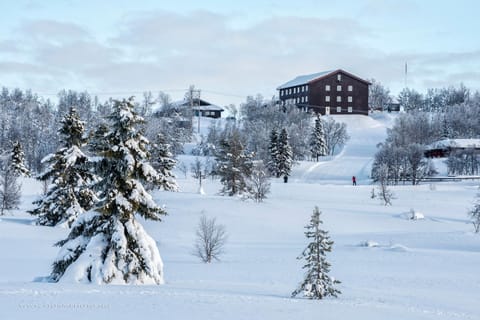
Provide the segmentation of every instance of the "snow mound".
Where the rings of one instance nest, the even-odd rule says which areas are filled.
[[[388,251],[397,252],[406,252],[410,251],[409,248],[403,245],[399,244],[394,244],[387,248]]]

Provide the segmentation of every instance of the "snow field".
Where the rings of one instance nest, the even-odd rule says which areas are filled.
[[[165,284],[160,286],[95,285],[39,282],[39,277],[48,275],[58,251],[52,244],[66,236],[68,229],[33,226],[31,217],[25,213],[42,187],[32,179],[23,181],[23,201],[20,209],[0,218],[0,319],[122,319],[143,318],[176,319],[302,319],[315,317],[329,319],[480,319],[478,300],[480,285],[478,270],[480,263],[480,236],[474,234],[467,213],[478,190],[479,181],[438,183],[433,187],[427,184],[417,186],[403,185],[392,187],[396,197],[389,208],[381,205],[379,200],[370,198],[372,186],[364,173],[368,171],[375,144],[383,139],[385,127],[391,119],[347,118],[351,140],[338,156],[320,163],[304,162],[295,168],[289,183],[285,184],[279,179],[272,180],[272,192],[264,203],[257,204],[234,197],[217,196],[220,184],[210,179],[204,181],[204,195],[198,194],[196,180],[177,171],[180,193],[155,191],[152,196],[160,204],[164,204],[169,215],[161,222],[141,221],[147,233],[157,242],[164,264]],[[333,252],[326,256],[332,265],[330,274],[341,281],[339,298],[314,301],[290,298],[291,293],[302,279],[302,261],[295,260],[308,242],[302,233],[316,204],[322,212],[323,226],[334,240]],[[217,218],[217,222],[225,225],[229,237],[222,261],[204,265],[192,254],[197,223],[202,214]],[[424,219],[412,220],[407,216],[412,208],[424,215]],[[352,174],[357,176],[359,186],[350,186]],[[181,155],[180,161],[193,161],[194,157]],[[360,131],[365,138],[353,138]],[[367,240],[378,245],[365,246]]]

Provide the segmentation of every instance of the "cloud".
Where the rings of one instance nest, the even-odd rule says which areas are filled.
[[[465,84],[480,87],[480,80],[471,71],[480,65],[480,51],[409,53],[389,48],[389,52],[374,45],[378,32],[353,19],[337,18],[305,18],[292,16],[270,17],[256,23],[237,27],[232,22],[233,16],[205,11],[196,11],[184,14],[161,11],[128,14],[116,24],[115,34],[105,41],[99,39],[86,27],[76,24],[51,20],[28,21],[18,28],[14,39],[0,39],[0,48],[9,52],[8,59],[4,58],[1,78],[3,82],[15,78],[14,84],[24,82],[23,87],[43,91],[58,91],[65,88],[98,92],[127,92],[148,90],[155,91],[170,89],[187,88],[191,83],[206,91],[216,91],[241,96],[261,94],[269,97],[275,94],[278,85],[298,75],[339,68],[344,69],[364,78],[374,78],[398,92],[404,84],[404,62],[409,62],[409,84],[424,87],[435,82],[440,84],[466,77]],[[222,104],[239,103],[241,99],[228,96],[216,96],[214,103]]]

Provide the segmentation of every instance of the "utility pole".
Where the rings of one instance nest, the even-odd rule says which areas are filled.
[[[194,107],[199,106],[200,106],[200,96],[201,92],[199,89],[195,89],[195,85],[191,85],[187,93],[187,97],[186,98],[188,99],[191,111],[191,115],[190,120],[192,130],[193,132],[193,117],[195,113],[195,111]],[[201,112],[200,107],[198,110],[197,108],[198,116],[198,127],[197,131],[200,132],[200,120]]]

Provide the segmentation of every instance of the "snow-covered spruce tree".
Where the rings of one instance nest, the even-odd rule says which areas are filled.
[[[62,279],[79,282],[135,284],[163,284],[163,264],[156,243],[145,231],[136,218],[137,214],[146,219],[158,221],[167,213],[158,206],[143,186],[143,182],[160,182],[160,176],[148,162],[149,155],[147,149],[149,142],[137,129],[144,120],[134,112],[133,97],[128,100],[115,101],[112,113],[109,117],[111,130],[104,137],[104,143],[97,143],[99,160],[95,169],[100,179],[96,186],[99,191],[99,200],[94,208],[77,219],[66,239],[56,244],[62,247],[53,265],[51,279],[56,282]]]
[[[292,294],[292,298],[301,293],[306,297],[310,299],[322,299],[328,296],[337,297],[341,292],[334,287],[341,282],[328,275],[331,265],[327,261],[325,256],[327,252],[331,252],[333,243],[329,236],[327,231],[320,229],[321,220],[319,208],[316,206],[311,217],[310,222],[306,227],[305,235],[307,239],[312,239],[307,247],[297,259],[303,259],[307,262],[303,267],[306,271],[304,280]]]
[[[48,165],[46,170],[36,178],[42,181],[51,181],[51,184],[45,196],[33,203],[38,206],[29,213],[38,217],[36,222],[38,225],[51,226],[62,225],[71,227],[75,219],[93,206],[96,199],[95,192],[89,187],[94,180],[94,176],[91,172],[88,158],[81,149],[86,144],[86,140],[84,136],[85,124],[80,119],[76,109],[71,108],[61,121],[61,127],[58,131],[61,138],[61,146],[55,154],[51,154],[42,161]]]
[[[244,193],[247,189],[245,178],[251,176],[252,164],[252,155],[247,153],[246,152],[241,139],[240,132],[234,128],[229,136],[221,140],[220,145],[217,151],[216,158],[217,163],[216,170],[216,174],[220,177],[220,181],[223,186],[220,192],[220,194],[231,196]]]
[[[289,141],[288,135],[286,129],[282,129],[282,130],[279,136],[278,143],[278,155],[277,159],[278,169],[278,176],[284,176],[284,182],[287,183],[293,163],[293,156],[292,149],[290,145],[288,139]]]
[[[152,167],[156,170],[160,177],[158,182],[155,184],[159,188],[168,191],[178,191],[178,186],[172,171],[176,164],[176,160],[174,159],[173,155],[170,150],[170,146],[162,133],[158,133],[155,141],[151,147],[151,154],[150,159]]]
[[[323,128],[323,124],[321,119],[318,116],[315,121],[315,125],[310,138],[310,151],[312,155],[312,159],[313,158],[317,161],[318,161],[320,156],[324,156],[327,155],[327,151],[325,135]]]
[[[25,166],[24,162],[25,162],[23,149],[20,143],[21,142],[16,141],[15,143],[14,141],[11,157],[11,162],[13,173],[18,176],[23,176],[27,177],[30,176],[30,172]]]
[[[469,215],[473,224],[475,233],[479,233],[480,231],[480,193],[479,195],[478,193],[476,202],[473,207],[469,212]]]
[[[271,175],[275,177],[280,177],[278,170],[278,134],[277,130],[273,129],[272,130],[270,134],[270,141],[268,149],[269,151],[269,155],[267,165],[267,167]]]

